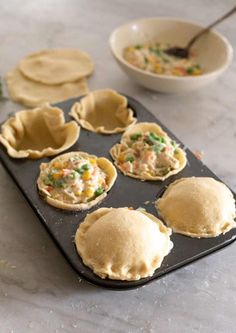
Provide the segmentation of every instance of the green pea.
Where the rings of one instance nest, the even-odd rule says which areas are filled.
[[[133,163],[135,159],[134,158],[133,156],[128,156],[126,159],[126,161]]]
[[[172,139],[171,144],[175,149],[177,146],[177,145],[175,141],[173,140]]]
[[[71,172],[70,175],[71,179],[75,179],[77,174],[75,171]]]
[[[133,47],[138,50],[143,48],[143,45],[142,44],[138,44]]]
[[[97,196],[101,195],[104,191],[104,190],[100,185],[100,188],[99,186],[95,192],[95,196]]]
[[[76,168],[75,171],[80,174],[82,174],[84,171],[80,168]]]
[[[82,168],[76,168],[75,171],[80,174],[83,174],[85,170],[86,171],[90,169],[88,168],[90,168],[88,164],[85,164],[80,167]]]
[[[152,139],[160,141],[161,139],[159,136],[152,132],[150,132],[149,137]]]
[[[89,168],[90,168],[88,164],[84,164],[84,166],[83,164],[81,168],[85,171],[89,170]]]
[[[62,188],[63,186],[63,180],[61,179],[57,180],[55,180],[53,185],[55,186],[53,187]]]
[[[130,138],[132,141],[136,141],[143,135],[140,133],[135,133],[131,135],[130,134]]]
[[[188,74],[193,74],[194,70],[194,68],[192,67],[188,67],[186,70]]]
[[[162,136],[160,141],[163,143],[166,143],[166,139],[163,137]]]
[[[158,154],[163,150],[164,146],[162,143],[156,143],[156,144],[151,147],[151,148],[154,152]]]

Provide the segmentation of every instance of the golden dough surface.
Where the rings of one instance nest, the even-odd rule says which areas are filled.
[[[235,217],[235,201],[232,192],[228,189],[226,185],[209,177],[190,177],[177,180],[168,186],[162,197],[156,201],[156,206],[166,224],[175,232],[183,234],[192,237],[215,237],[221,234],[224,234],[236,226],[234,219]]]
[[[26,106],[33,107],[41,105],[46,102],[53,103],[58,102],[74,97],[86,94],[88,91],[87,83],[85,78],[82,78],[76,81],[55,85],[47,85],[29,79],[21,73],[19,69],[15,67],[15,69],[9,72],[6,77],[6,80],[9,93],[13,101],[18,102]]]
[[[17,112],[14,116],[8,119],[1,127],[0,141],[6,148],[9,155],[14,158],[29,158],[36,159],[45,156],[50,156],[55,155],[71,147],[76,142],[79,137],[80,132],[80,128],[75,121],[73,121],[66,123],[64,117],[63,111],[60,109],[46,104],[42,106],[31,110],[25,110]]]
[[[133,112],[128,106],[127,98],[119,94],[115,91],[110,89],[105,89],[103,90],[98,90],[91,92],[81,99],[80,102],[75,103],[72,107],[70,114],[82,127],[90,131],[100,133],[109,134],[122,132],[129,126],[135,123],[136,119],[133,114]]]
[[[32,80],[38,82],[49,85],[61,84],[63,83],[76,81],[91,74],[93,70],[93,63],[89,55],[85,53],[78,49],[68,49],[53,49],[43,50],[29,55],[20,61],[19,66],[20,71],[27,77]]]
[[[147,213],[136,210],[131,210],[127,208],[101,208],[87,215],[84,221],[77,230],[75,237],[75,241],[78,252],[82,258],[84,264],[91,268],[94,272],[102,278],[107,278],[121,280],[138,280],[153,275],[154,271],[160,266],[164,258],[170,251],[173,245],[170,239],[171,230],[163,225],[161,221],[152,215]]]

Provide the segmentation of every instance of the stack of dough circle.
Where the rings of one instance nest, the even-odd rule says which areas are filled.
[[[104,199],[116,180],[117,176],[116,170],[112,163],[107,159],[103,157],[99,157],[83,152],[76,151],[78,152],[70,152],[59,156],[55,158],[48,163],[42,163],[40,166],[40,174],[37,181],[38,188],[40,193],[45,199],[48,204],[61,209],[78,211],[88,209],[92,207]]]
[[[224,184],[212,178],[206,177],[191,177],[189,178],[182,178],[169,185],[162,198],[158,199],[156,203],[156,206],[166,224],[175,232],[189,236],[198,238],[203,237],[215,237],[221,234],[224,234],[236,226],[234,219],[235,217],[235,201],[231,192]]]
[[[64,151],[69,148],[78,140],[80,132],[80,128],[75,121],[65,122],[63,111],[60,109],[46,104],[43,106],[35,109],[19,111],[12,117],[7,120],[1,127],[0,141],[7,149],[9,155],[14,158],[28,158],[35,159],[47,156],[52,156]]]
[[[152,215],[145,212],[126,208],[101,208],[87,215],[83,223],[80,224],[75,236],[75,241],[77,250],[85,265],[91,268],[93,272],[102,278],[106,278],[130,281],[152,276],[155,270],[160,267],[164,257],[169,253],[173,245],[170,239],[171,230],[163,225],[161,221]]]
[[[67,82],[63,84],[56,85],[47,85],[32,80],[23,75],[18,67],[7,73],[6,80],[10,95],[13,100],[22,104],[26,106],[33,107],[40,105],[46,102],[59,102],[69,98],[77,96],[87,94],[88,90],[87,84],[85,79],[81,79],[74,82]]]
[[[178,144],[165,133],[160,126],[155,123],[144,122],[142,123],[138,123],[127,129],[121,138],[121,142],[115,145],[111,148],[110,153],[115,162],[115,164],[125,175],[143,180],[164,180],[172,175],[179,173],[186,165],[187,160],[185,152],[180,148]]]
[[[67,82],[72,82],[87,76],[91,74],[93,70],[93,66],[92,62],[90,58],[87,54],[83,52],[78,49],[52,49],[50,50],[45,50],[29,55],[20,61],[19,67],[21,71],[25,76],[34,81],[50,85],[61,84]]]
[[[50,49],[31,54],[22,59],[17,67],[9,72],[6,77],[6,81],[11,98],[15,101],[31,107],[40,105],[46,102],[59,102],[66,99],[86,94],[88,90],[86,79],[93,71],[93,64],[91,58],[85,53],[77,49]]]
[[[79,103],[75,103],[72,108],[70,114],[82,127],[90,131],[99,133],[110,134],[122,132],[128,127],[132,125],[136,122],[133,112],[128,106],[127,98],[119,94],[115,91],[110,89],[105,89],[103,90],[98,90],[91,92],[83,98],[81,99]]]

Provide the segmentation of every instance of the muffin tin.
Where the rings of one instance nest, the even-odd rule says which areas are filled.
[[[91,283],[105,287],[115,289],[125,289],[141,286],[172,271],[224,247],[233,242],[236,238],[236,228],[223,235],[213,238],[199,239],[187,237],[179,234],[172,234],[171,239],[174,243],[174,247],[170,253],[164,260],[160,268],[156,270],[153,276],[136,281],[122,281],[103,279],[97,276],[87,267],[83,263],[76,251],[74,241],[74,236],[79,224],[83,221],[86,214],[97,209],[99,207],[131,207],[136,208],[140,207],[144,208],[151,214],[157,215],[153,202],[162,195],[166,187],[175,180],[184,177],[195,176],[212,177],[219,180],[207,167],[192,154],[190,150],[186,149],[188,163],[184,170],[178,174],[169,178],[163,182],[159,181],[143,181],[125,176],[119,171],[117,180],[105,199],[98,205],[89,210],[81,212],[73,212],[61,210],[50,206],[39,196],[36,184],[39,173],[39,165],[43,162],[48,162],[51,158],[43,158],[38,160],[18,159],[13,159],[8,156],[5,149],[1,144],[0,149],[0,156],[2,163],[17,185],[22,193],[65,257],[79,275]],[[81,150],[99,156],[104,156],[111,160],[109,153],[109,149],[116,143],[120,141],[121,134],[109,135],[104,135],[93,133],[82,129],[78,142],[67,151]],[[127,96],[129,107],[133,109],[137,117],[139,122],[157,122],[167,133],[172,138],[181,144],[181,148],[185,148],[183,144],[143,106],[131,97]],[[72,120],[68,114],[72,105],[81,99],[81,97],[68,100],[56,105],[64,111],[66,120]]]

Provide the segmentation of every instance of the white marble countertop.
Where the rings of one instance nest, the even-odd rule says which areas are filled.
[[[235,332],[236,300],[236,245],[234,244],[215,254],[177,271],[140,289],[125,291],[111,291],[87,284],[79,279],[54,244],[4,169],[0,166],[0,333],[82,332],[158,332],[163,333],[218,332],[231,333]],[[236,86],[236,65],[235,58],[230,68],[220,79],[204,89],[187,95],[167,95],[150,92],[135,85],[118,67],[113,59],[108,46],[108,38],[111,31],[124,22],[138,18],[152,16],[171,16],[184,17],[206,24],[234,5],[234,0],[197,1],[189,0],[174,1],[108,0],[42,0],[38,1],[26,0],[11,0],[0,3],[0,72],[2,76],[18,62],[21,57],[33,51],[51,47],[78,47],[90,53],[95,62],[95,73],[89,81],[90,89],[110,87],[126,93],[136,98],[148,108],[188,146],[192,149],[204,151],[204,162],[224,181],[236,191],[236,160],[235,156],[236,134],[235,90]],[[234,48],[236,45],[235,23],[236,17],[232,17],[218,28],[231,42]],[[8,102],[0,102],[0,121],[4,120],[8,113],[21,109],[21,106]]]

